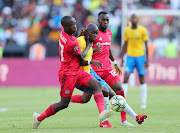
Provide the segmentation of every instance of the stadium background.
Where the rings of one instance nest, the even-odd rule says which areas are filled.
[[[35,99],[39,99],[39,96],[33,97],[34,92],[29,92],[28,87],[42,95],[40,99],[54,102],[58,97],[52,98],[59,90],[59,83],[57,74],[60,64],[58,52],[58,42],[59,34],[62,28],[60,22],[64,15],[71,15],[76,18],[78,29],[77,36],[81,28],[84,28],[89,22],[97,23],[97,14],[101,11],[107,11],[110,16],[110,20],[109,29],[111,29],[113,33],[113,39],[111,47],[114,55],[120,65],[120,51],[122,42],[122,33],[124,26],[122,28],[122,22],[125,18],[122,14],[122,0],[0,0],[0,81],[0,92],[1,100],[0,109],[1,121],[4,121],[6,114],[3,110],[9,108],[14,114],[19,106],[16,102],[13,104],[9,102],[15,100],[20,104],[23,100],[27,102],[27,103],[31,101],[35,103]],[[150,57],[150,65],[146,79],[149,86],[148,94],[153,94],[148,98],[154,98],[147,103],[151,107],[156,101],[163,105],[162,110],[168,108],[163,101],[169,99],[169,112],[165,112],[159,111],[160,114],[166,115],[175,110],[176,102],[178,100],[178,96],[180,81],[180,42],[179,38],[180,34],[180,15],[178,14],[180,10],[180,0],[127,0],[127,12],[126,20],[129,19],[130,11],[134,11],[153,10],[167,10],[177,12],[177,15],[144,15],[139,17],[141,24],[146,27],[150,38],[148,42]],[[134,98],[138,97],[139,89],[134,89],[139,83],[137,76],[132,76],[130,84],[132,87],[129,92],[130,93],[127,100],[134,101],[130,97]],[[171,116],[170,120],[175,121],[174,126],[176,126],[179,121],[175,117],[177,116]],[[33,110],[37,109],[41,103],[33,108]],[[150,113],[156,113],[151,110],[145,110]],[[157,104],[154,109],[161,109]],[[176,132],[176,130],[169,129],[168,131]],[[171,101],[171,96],[176,99]],[[52,89],[44,89],[48,87],[52,87]],[[44,109],[48,104],[43,105]],[[8,125],[5,129],[11,128]],[[129,25],[128,20],[125,25]],[[43,97],[43,95],[48,97],[47,99]],[[134,105],[135,110],[138,106]],[[160,99],[156,98],[162,95]],[[140,104],[137,102],[133,103],[134,104]],[[40,86],[43,88],[35,88]],[[26,101],[26,97],[30,101]],[[176,111],[173,115],[177,115]],[[160,128],[164,128],[161,124]],[[160,118],[157,114],[157,118],[160,119]],[[177,86],[175,88],[171,86]],[[28,115],[27,119],[30,119]],[[163,123],[166,120],[162,120]],[[134,129],[138,132],[138,129]]]

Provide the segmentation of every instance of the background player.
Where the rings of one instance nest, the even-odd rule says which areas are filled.
[[[82,51],[83,51],[87,48],[85,47],[89,47],[89,45],[86,45],[86,39],[89,35],[89,40],[95,41],[96,37],[97,37],[98,29],[96,25],[94,24],[90,24],[86,27],[85,36],[78,37],[77,39]],[[93,93],[93,91],[92,89],[88,89],[80,87],[76,87],[79,89],[83,91],[85,91],[86,92],[82,94],[84,95],[73,95],[71,98],[71,102],[78,103],[87,103],[90,99]],[[92,74],[96,79],[100,81],[100,82],[104,87],[106,91],[109,89],[109,93],[110,98],[114,96],[115,95],[112,91],[108,84],[103,80],[94,72],[90,66],[82,66],[81,68],[82,70]],[[125,111],[129,114],[140,124],[145,120],[142,120],[138,121],[137,118],[141,116],[139,116],[132,110],[128,104],[126,104]],[[91,47],[88,52],[84,59],[85,60],[91,60],[92,58],[93,49],[92,48],[92,44]],[[104,121],[100,123],[100,127],[106,127],[108,128],[113,127],[109,124],[108,120],[104,120]],[[108,99],[107,92],[106,96],[104,93],[105,99],[104,98],[105,105],[105,109],[108,110]],[[97,50],[100,50],[97,48],[96,46]],[[106,89],[107,87],[108,89]]]
[[[98,14],[99,32],[96,40],[93,44],[93,48],[94,48],[98,45],[102,47],[100,48],[103,49],[99,52],[95,52],[93,55],[92,59],[100,61],[103,65],[103,67],[99,68],[92,66],[93,70],[113,89],[116,94],[116,95],[120,95],[124,97],[125,97],[124,92],[123,88],[122,90],[120,79],[117,73],[121,74],[120,73],[120,70],[117,65],[117,63],[113,56],[110,48],[112,36],[113,36],[111,31],[108,29],[107,29],[109,22],[109,16],[107,12],[101,12]],[[121,119],[122,125],[127,126],[134,126],[128,122],[127,121],[126,116],[126,112],[122,111],[121,114]],[[138,119],[144,120],[147,116],[148,115],[140,115],[139,114]],[[116,70],[116,73],[111,67],[111,60],[114,64],[114,66]]]
[[[86,72],[82,71],[80,68],[80,64],[83,66],[88,65],[93,62],[89,61],[84,61],[83,58],[80,47],[76,39],[73,35],[77,31],[76,20],[72,17],[68,16],[64,16],[61,21],[61,23],[64,29],[60,34],[59,43],[59,51],[61,63],[61,66],[59,70],[59,80],[61,84],[61,92],[60,90],[61,99],[62,100],[57,103],[53,104],[48,108],[40,115],[36,113],[33,114],[33,128],[37,129],[39,125],[41,121],[42,121],[46,118],[53,115],[57,112],[63,109],[68,107],[74,88],[76,85],[87,88],[92,88],[94,93],[94,98],[99,110],[99,117],[100,121],[102,121],[107,118],[111,116],[112,112],[111,110],[107,111],[105,110],[104,105],[104,99],[101,88],[101,84],[91,75]],[[95,65],[97,66],[102,64],[101,63],[96,61]],[[91,43],[88,37],[87,39],[87,43]]]
[[[149,65],[148,54],[148,49],[147,42],[148,38],[146,29],[142,26],[138,25],[138,16],[137,18],[136,14],[132,14],[130,19],[132,24],[132,26],[128,26],[125,30],[124,35],[124,42],[125,40],[122,50],[122,61],[121,65],[123,66],[124,62],[124,56],[127,51],[127,55],[125,69],[125,73],[123,87],[125,94],[127,94],[128,88],[128,80],[130,75],[133,71],[136,66],[139,76],[139,78],[141,86],[141,108],[146,108],[147,94],[147,83],[146,85],[144,76],[146,73],[146,69]],[[144,47],[143,42],[145,42],[145,50],[144,52]],[[145,53],[146,50],[146,55]]]

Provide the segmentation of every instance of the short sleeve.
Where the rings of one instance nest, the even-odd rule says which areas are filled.
[[[127,27],[124,32],[124,41],[128,41],[127,31]]]
[[[74,40],[74,42],[73,40],[69,46],[69,47],[68,51],[75,55],[79,55],[81,53],[81,49],[79,45],[77,40]]]
[[[143,36],[142,37],[143,41],[147,41],[148,39],[147,31],[144,27],[143,29]]]

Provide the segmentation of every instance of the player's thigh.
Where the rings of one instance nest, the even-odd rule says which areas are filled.
[[[59,78],[60,84],[61,82],[61,87],[60,96],[63,97],[71,97],[74,89],[75,88],[78,77],[77,75],[61,75]]]
[[[115,69],[108,69],[110,70],[105,70],[102,76],[102,80],[103,78],[107,84],[111,87],[115,82],[120,81],[119,75],[113,70]]]
[[[125,69],[125,73],[132,73],[134,69],[135,65],[135,57],[132,57],[127,55]]]
[[[136,68],[138,72],[139,75],[145,75],[146,73],[146,68],[144,66],[146,61],[145,54],[144,56],[136,57]]]
[[[101,85],[99,81],[94,78],[94,76],[84,71],[80,71],[79,73],[79,77],[77,82],[77,86],[85,88],[89,88],[93,89],[93,92],[99,90],[101,91],[99,92],[102,92],[101,87]]]
[[[102,85],[106,87],[109,87],[109,85],[99,76],[98,75],[91,67],[90,72],[90,74],[94,76],[101,84]]]

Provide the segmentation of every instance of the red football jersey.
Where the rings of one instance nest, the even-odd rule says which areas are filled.
[[[60,34],[59,41],[59,52],[61,64],[60,68],[59,73],[67,75],[76,75],[80,69],[80,63],[79,59],[75,56],[78,55],[81,53],[81,49],[76,39],[77,38],[73,36],[68,34],[63,30],[62,31]]]
[[[113,36],[111,30],[107,29],[106,32],[103,32],[99,30],[98,36],[97,37],[94,43],[93,44],[93,48],[97,47],[95,46],[98,45],[102,46],[102,50],[101,52],[97,52],[93,53],[92,60],[96,60],[100,61],[103,65],[103,67],[101,68],[96,68],[95,66],[91,65],[93,69],[93,70],[98,71],[102,71],[106,70],[111,69],[111,63],[109,57],[109,52],[111,43],[112,37]]]

